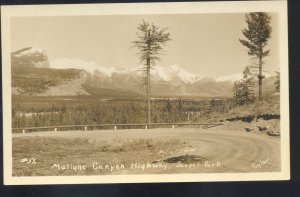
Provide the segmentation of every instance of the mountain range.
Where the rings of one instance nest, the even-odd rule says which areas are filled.
[[[12,72],[12,84],[13,94],[20,95],[55,96],[88,95],[100,95],[108,97],[112,95],[119,96],[131,95],[135,96],[143,94],[145,91],[143,68],[139,66],[134,68],[101,67],[96,65],[93,61],[88,62],[80,59],[60,59],[49,62],[47,55],[45,51],[36,47],[28,47],[12,53],[11,52]],[[168,66],[155,66],[151,71],[151,92],[153,96],[161,96],[176,97],[180,96],[217,97],[231,97],[233,82],[242,78],[242,73],[235,74],[216,78],[212,78],[188,72],[178,65],[172,65]],[[276,91],[274,84],[276,77],[271,75],[265,74],[266,78],[264,81],[264,88],[270,92]],[[21,82],[26,80],[26,84]]]

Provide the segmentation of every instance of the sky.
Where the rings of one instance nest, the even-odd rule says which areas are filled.
[[[51,63],[61,59],[80,59],[80,61],[92,63],[96,66],[109,67],[132,68],[138,66],[140,63],[137,49],[133,48],[131,42],[136,40],[137,27],[143,20],[153,23],[162,27],[167,27],[172,40],[165,47],[161,59],[157,64],[161,66],[179,65],[184,69],[189,72],[210,77],[218,77],[242,72],[245,67],[250,64],[249,57],[247,53],[247,49],[241,45],[238,39],[243,37],[241,31],[246,25],[244,15],[240,13],[226,14],[219,13],[217,14],[183,14],[149,15],[123,15],[81,16],[16,17],[11,19],[11,49],[14,51],[27,47],[32,46],[45,49]],[[270,56],[266,58],[264,69],[267,73],[279,69],[278,50],[278,19],[276,14],[271,14],[272,20],[271,19],[272,33],[268,45],[271,50]]]

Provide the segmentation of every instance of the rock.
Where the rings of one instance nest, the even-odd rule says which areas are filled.
[[[253,130],[256,132],[257,131],[261,131],[258,129],[260,128],[256,126],[252,128],[254,129]]]
[[[247,127],[245,128],[246,132],[249,132],[254,130],[254,128],[251,128]]]
[[[266,133],[270,136],[280,136],[280,133],[278,132],[273,131],[269,131]]]
[[[262,132],[268,130],[268,128],[271,126],[264,127],[266,126],[255,126],[259,129],[258,130]]]

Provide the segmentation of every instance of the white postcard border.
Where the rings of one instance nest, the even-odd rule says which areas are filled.
[[[89,4],[67,5],[32,5],[10,6],[1,6],[2,52],[2,81],[3,113],[3,145],[4,183],[6,185],[70,184],[107,183],[131,183],[154,182],[198,182],[229,181],[277,180],[290,180],[290,161],[289,138],[289,106],[288,71],[288,55],[287,10],[287,1],[248,1],[246,2],[200,2],[178,3],[137,3],[115,4]],[[54,16],[58,15],[62,16],[79,15],[131,15],[154,14],[175,14],[208,13],[234,13],[257,12],[259,11],[266,12],[274,12],[278,13],[279,19],[279,53],[281,85],[280,101],[281,113],[281,172],[259,173],[219,173],[171,174],[149,175],[109,175],[77,176],[45,176],[23,177],[12,177],[12,161],[11,100],[11,78],[10,55],[10,17],[38,16]]]

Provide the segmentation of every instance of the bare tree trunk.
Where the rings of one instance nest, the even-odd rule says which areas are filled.
[[[263,80],[262,71],[262,58],[259,58],[259,77],[258,75],[259,83],[259,94],[258,99],[261,100],[262,100],[262,78]]]
[[[150,64],[151,64],[150,59],[150,31],[147,32],[148,39],[147,43],[148,51],[149,55],[148,53],[147,64],[147,115],[148,119],[147,123],[150,124],[151,122],[151,105],[150,101],[151,103],[150,96],[150,67],[151,69]]]
[[[148,124],[151,123],[151,112],[150,97],[150,60],[148,57],[147,62],[147,110],[148,116],[147,114],[148,120],[147,122]]]

